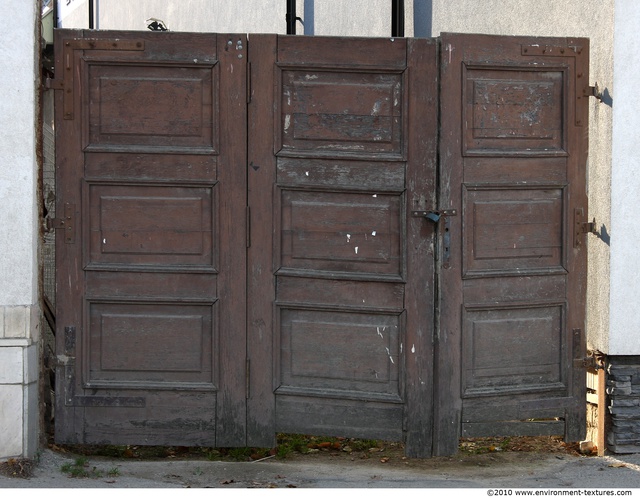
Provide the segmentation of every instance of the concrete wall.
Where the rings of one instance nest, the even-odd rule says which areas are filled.
[[[613,200],[611,211],[611,281],[609,354],[620,355],[640,355],[640,256],[640,230],[635,226],[640,210],[640,102],[637,92],[637,85],[640,80],[640,5],[637,0],[615,0],[615,10],[614,53],[615,57],[614,68],[615,105],[613,113],[613,138],[611,196]]]
[[[38,421],[39,323],[38,296],[38,259],[39,235],[37,201],[38,167],[36,158],[37,128],[37,92],[39,81],[37,66],[39,45],[36,36],[36,28],[40,15],[38,2],[20,2],[4,3],[0,34],[0,58],[3,62],[3,77],[0,81],[0,168],[0,297],[0,458],[12,456],[33,455],[37,449]]]
[[[589,263],[587,301],[587,338],[590,347],[610,354],[609,340],[617,340],[609,337],[609,236],[612,232],[610,183],[611,171],[612,110],[610,97],[613,93],[613,66],[614,0],[566,0],[562,2],[555,0],[485,0],[473,2],[466,0],[433,0],[433,15],[432,26],[433,36],[438,36],[442,32],[466,32],[507,35],[524,35],[590,38],[591,55],[590,68],[590,83],[598,82],[600,88],[607,91],[607,103],[600,103],[595,99],[590,99],[590,142],[588,171],[589,219],[595,217],[602,237],[588,236]],[[640,354],[640,327],[635,327],[634,342],[638,346],[625,354]],[[626,15],[638,10],[637,1],[631,0],[624,2],[616,0],[614,4],[625,3],[629,4]],[[626,292],[633,295],[634,287],[628,286]],[[640,25],[636,12],[634,21],[636,28]],[[628,169],[621,162],[615,167]],[[625,338],[631,332],[626,329]],[[640,320],[640,314],[636,314],[636,319]],[[611,333],[620,334],[616,329]]]

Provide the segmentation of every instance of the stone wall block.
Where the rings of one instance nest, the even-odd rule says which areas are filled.
[[[23,426],[22,422],[24,405],[22,385],[0,385],[0,420],[11,422],[0,424],[0,455],[2,458],[9,457],[18,457],[23,455]]]
[[[619,364],[615,364],[616,358],[611,356],[609,365],[606,386],[606,391],[609,396],[608,409],[610,416],[609,431],[607,435],[607,446],[610,451],[617,453],[640,453],[640,364],[628,363],[629,359],[623,359]]]
[[[28,338],[29,336],[31,312],[28,306],[8,306],[4,308],[5,316],[4,323],[5,321],[5,338]]]
[[[617,397],[610,401],[611,406],[620,407],[629,407],[640,406],[640,399],[634,398],[629,398]]]
[[[37,345],[32,345],[23,349],[24,358],[23,362],[24,368],[24,384],[29,384],[37,382],[39,378],[39,362],[38,349]]]
[[[22,384],[23,382],[24,363],[23,348],[21,347],[0,347],[0,390],[2,385],[11,384]]]
[[[606,390],[607,394],[614,396],[615,395],[627,395],[632,394],[632,389],[630,385],[626,386],[615,386],[607,387]]]

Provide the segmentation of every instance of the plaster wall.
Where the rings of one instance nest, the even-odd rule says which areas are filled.
[[[555,0],[484,0],[480,2],[470,2],[466,0],[433,0],[432,36],[438,36],[442,32],[452,32],[567,37],[586,37],[590,39],[590,84],[596,82],[605,93],[605,104],[590,98],[590,141],[588,166],[589,219],[596,218],[600,237],[588,236],[587,338],[589,347],[607,353],[611,353],[609,345],[609,269],[610,237],[612,233],[611,206],[611,166],[613,67],[614,0],[566,0],[562,2]],[[637,28],[640,24],[637,15],[638,7],[631,7],[635,0],[622,1],[628,5],[626,15],[631,17],[629,23],[635,22],[637,39]],[[625,354],[640,354],[640,326],[636,326],[634,349]],[[633,282],[637,287],[628,286],[625,298],[638,293],[638,283]],[[631,172],[623,163],[616,163],[615,168],[624,168],[627,176]],[[615,0],[616,8],[622,2]],[[635,316],[640,322],[640,313]]]
[[[0,305],[31,305],[37,300],[37,255],[38,239],[36,202],[37,168],[35,155],[36,129],[35,55],[36,51],[35,24],[36,6],[34,2],[8,2],[3,8],[3,27],[0,31],[0,57],[3,61],[4,75],[0,84],[2,98],[0,102],[0,120],[2,132],[0,136],[0,205],[4,207],[0,212],[0,274],[4,283],[0,287]]]
[[[247,3],[204,0],[192,0],[188,2],[176,2],[160,0],[139,0],[135,2],[124,2],[120,0],[94,0],[94,28],[106,30],[147,30],[146,20],[153,17],[162,20],[171,31],[238,33],[286,33],[286,0],[255,0],[247,7]],[[297,0],[296,14],[300,19],[296,25],[296,34],[334,36],[389,36],[391,32],[391,2],[387,0],[301,0]],[[71,8],[60,9],[61,28],[88,28],[88,0],[72,0]],[[406,35],[413,34],[413,2],[408,0],[405,10]]]
[[[2,28],[0,32],[0,55],[4,64],[4,76],[0,82],[0,169],[0,283],[0,458],[16,456],[33,456],[37,448],[38,424],[38,371],[39,359],[38,262],[39,232],[37,202],[38,168],[36,152],[37,138],[37,93],[39,82],[38,69],[39,27],[36,23],[40,16],[38,2],[9,2],[3,5]]]
[[[611,210],[611,281],[609,355],[640,355],[640,279],[640,260],[638,253],[640,246],[640,233],[635,225],[640,208],[640,113],[640,100],[637,95],[637,83],[640,79],[640,6],[636,0],[616,0],[615,4],[614,63],[615,106],[613,113],[613,138],[611,196],[613,200]]]

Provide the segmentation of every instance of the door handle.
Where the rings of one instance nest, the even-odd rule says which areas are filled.
[[[442,239],[442,248],[441,263],[443,269],[449,269],[450,267],[451,238],[450,233],[450,218],[453,216],[457,216],[457,212],[454,208],[449,210],[429,211],[412,211],[411,213],[412,217],[421,217],[438,224],[438,232]]]

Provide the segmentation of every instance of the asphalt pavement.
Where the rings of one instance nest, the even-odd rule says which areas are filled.
[[[420,464],[410,460],[391,465],[379,462],[346,461],[342,459],[320,458],[281,459],[273,458],[250,462],[211,461],[203,459],[174,460],[164,459],[151,461],[97,457],[88,457],[86,477],[72,477],[69,472],[76,462],[77,456],[44,449],[33,466],[29,477],[0,476],[0,496],[13,496],[8,491],[12,489],[22,495],[24,488],[78,489],[89,488],[117,489],[124,488],[304,488],[444,488],[528,489],[637,490],[632,494],[640,497],[640,454],[624,455],[610,455],[601,457],[546,453],[531,453],[520,455],[486,455],[470,460],[456,457],[425,460]]]

